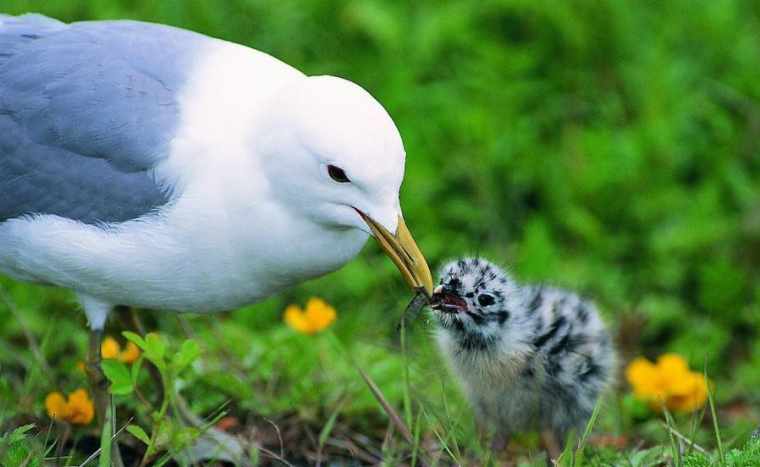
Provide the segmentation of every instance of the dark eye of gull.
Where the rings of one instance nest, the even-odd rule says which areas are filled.
[[[478,303],[482,306],[487,306],[492,305],[495,301],[494,297],[492,295],[486,294],[482,294],[478,296]]]
[[[332,165],[328,165],[328,173],[331,178],[335,181],[341,183],[349,183],[350,181],[346,174],[344,170],[336,166]]]

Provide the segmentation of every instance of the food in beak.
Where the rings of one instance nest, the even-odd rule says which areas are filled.
[[[431,298],[430,305],[432,309],[446,313],[455,313],[464,312],[468,309],[466,301],[454,292],[437,286]]]

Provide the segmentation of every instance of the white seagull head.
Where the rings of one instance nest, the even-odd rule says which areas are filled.
[[[300,215],[328,228],[343,229],[358,229],[374,236],[413,288],[432,292],[432,279],[426,262],[404,223],[399,201],[399,192],[404,172],[405,152],[398,129],[382,105],[361,87],[347,80],[330,76],[317,76],[300,80],[284,87],[271,102],[266,123],[256,137],[256,150],[267,178],[277,182],[276,197],[285,204],[299,210]]]

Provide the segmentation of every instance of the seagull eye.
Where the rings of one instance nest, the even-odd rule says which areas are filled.
[[[478,303],[482,306],[487,306],[492,305],[495,301],[493,296],[488,294],[482,294],[478,296]]]
[[[329,176],[335,181],[341,183],[349,183],[350,181],[346,174],[344,170],[334,165],[328,165],[327,167]]]

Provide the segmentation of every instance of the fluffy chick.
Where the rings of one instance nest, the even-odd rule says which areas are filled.
[[[436,337],[440,350],[448,361],[473,407],[479,426],[488,430],[504,445],[512,434],[536,428],[541,431],[551,455],[555,457],[570,428],[582,433],[600,395],[613,379],[615,364],[615,354],[610,337],[593,304],[566,290],[544,286],[524,286],[519,284],[506,272],[490,262],[479,258],[467,258],[449,263],[442,268],[440,282],[434,293],[431,304],[437,319]]]

